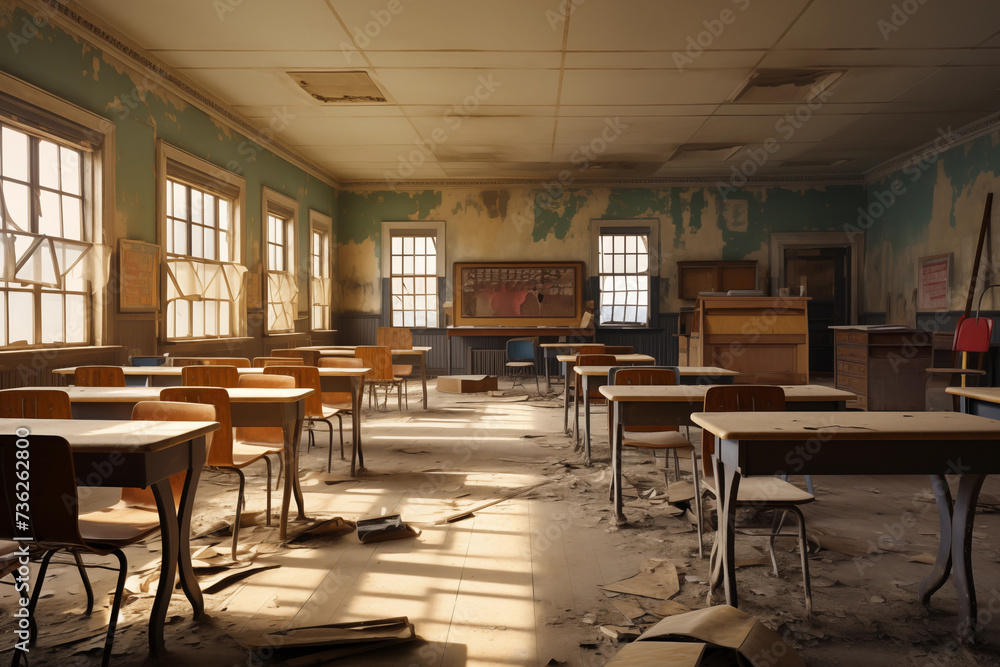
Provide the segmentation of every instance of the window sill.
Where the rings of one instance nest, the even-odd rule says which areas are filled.
[[[162,347],[173,346],[180,346],[196,344],[224,343],[229,342],[245,342],[252,341],[253,337],[224,337],[220,338],[195,338],[189,339],[167,340],[162,343]]]
[[[12,348],[0,350],[0,357],[29,354],[35,354],[56,355],[66,353],[92,352],[120,349],[124,346],[116,345],[102,345],[100,346],[75,346],[53,347],[34,347]]]

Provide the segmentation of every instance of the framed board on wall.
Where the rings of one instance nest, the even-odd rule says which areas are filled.
[[[133,240],[119,239],[119,309],[121,313],[134,312],[157,312],[159,305],[159,277],[160,271],[159,246]]]
[[[918,276],[917,309],[923,311],[932,310],[939,311],[948,309],[950,301],[950,281],[951,253],[918,258]]]
[[[263,310],[262,277],[262,270],[259,265],[256,269],[246,271],[246,306],[248,310]]]
[[[454,326],[558,326],[579,327],[582,315],[583,262],[537,262],[465,263],[455,262],[454,267]]]

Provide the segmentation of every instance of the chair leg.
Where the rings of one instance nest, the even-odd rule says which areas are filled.
[[[266,486],[267,491],[266,496],[266,525],[271,526],[271,487],[272,465],[270,460],[267,456],[263,457],[266,468],[266,477],[267,481]]]
[[[673,462],[674,474],[674,478],[675,482],[680,482],[680,476],[679,459],[678,452],[676,448],[672,448]]]
[[[277,456],[279,467],[275,482],[274,489],[276,491],[278,490],[284,467],[283,462],[284,457],[279,453]]]
[[[117,549],[113,552],[119,562],[119,572],[109,622],[102,661],[102,667],[107,667],[110,663],[115,632],[127,573],[127,560],[125,555],[121,550]]]
[[[401,382],[396,383],[397,393],[398,410],[401,414],[403,407],[403,397],[402,399],[403,394],[402,387],[403,383]],[[388,387],[387,392],[388,394]]]
[[[87,598],[87,606],[86,615],[89,616],[92,614],[94,603],[94,595],[92,587],[84,565],[82,561],[82,558],[78,552],[74,552],[73,555],[84,586]]]
[[[537,368],[533,368],[535,376],[536,386],[536,394],[540,397],[541,395]]]
[[[780,531],[784,523],[785,513],[785,509],[777,509],[772,520],[771,534],[769,538],[769,551],[773,570],[775,577],[779,576],[778,568],[774,546],[774,542]]]
[[[237,563],[237,551],[241,516],[245,490],[245,475],[239,468],[229,468],[239,476],[239,485],[237,502],[236,507],[235,520],[233,526],[233,533],[231,549],[231,556],[233,561]]]
[[[31,596],[29,603],[29,618],[34,619],[37,604],[44,581],[44,577],[50,562],[52,558],[58,550],[54,550],[47,551],[43,557],[38,573],[36,576],[37,584]],[[33,644],[37,638],[38,631],[37,624],[31,623],[29,639],[29,643]],[[21,652],[15,648],[13,665],[19,664]]]
[[[808,561],[808,546],[806,534],[804,516],[800,509],[796,506],[789,506],[789,510],[796,514],[799,525],[799,541],[801,562],[804,586],[806,612],[807,618],[811,618],[812,609],[811,585],[810,581]]]
[[[692,462],[694,491],[695,493],[695,508],[697,519],[697,525],[696,523],[698,544],[699,559],[703,559],[703,525],[704,521],[702,505],[702,493],[701,491],[696,450],[692,448],[691,456]]]

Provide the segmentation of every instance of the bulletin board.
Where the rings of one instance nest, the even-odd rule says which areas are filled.
[[[159,277],[160,273],[159,246],[133,240],[119,239],[119,312],[157,312],[159,305]]]
[[[454,265],[454,326],[579,326],[582,315],[583,264],[579,262],[517,262],[495,263],[456,263]]]
[[[932,310],[939,311],[948,309],[950,301],[950,281],[951,253],[918,258],[918,280],[917,309],[923,311]]]
[[[246,284],[245,288],[246,300],[246,306],[248,310],[263,310],[262,270],[259,266],[254,270],[250,270],[246,272]]]

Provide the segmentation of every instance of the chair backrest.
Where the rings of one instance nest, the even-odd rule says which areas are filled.
[[[161,356],[129,356],[129,365],[134,367],[163,366],[169,362],[169,357]]]
[[[65,391],[58,389],[26,388],[0,390],[0,418],[68,419],[72,419],[72,411],[69,396]]]
[[[270,366],[264,368],[263,375],[281,375],[293,378],[297,387],[313,389],[313,393],[305,399],[305,417],[323,417],[323,404],[321,390],[321,383],[318,368],[314,366],[305,366],[289,365],[287,366]]]
[[[126,387],[125,378],[123,369],[118,366],[81,366],[76,369],[74,382],[78,386],[101,387]]]
[[[703,412],[785,411],[785,398],[783,389],[777,386],[761,385],[726,385],[709,387],[705,394]],[[714,477],[713,467],[711,463],[715,450],[715,442],[714,435],[703,429],[702,438],[702,470],[706,477]]]
[[[214,432],[208,454],[207,465],[214,466],[233,466],[233,431],[229,396],[225,388],[210,386],[181,386],[179,387],[166,387],[160,391],[160,401],[168,401],[190,403],[200,403],[210,405],[215,408],[215,421],[220,422],[220,428]]]
[[[506,353],[509,361],[535,361],[535,352],[536,338],[527,337],[525,338],[513,338],[508,340],[506,344]]]
[[[220,366],[218,365],[234,366],[240,368],[250,367],[250,359],[245,357],[203,357],[201,360],[202,365],[209,366]]]
[[[385,346],[390,348],[390,350],[407,350],[412,349],[412,333],[410,329],[399,327],[378,327],[376,340],[378,346]]]
[[[280,376],[246,373],[248,374],[241,374],[238,381],[238,388],[295,388],[296,383],[294,378],[287,376]]]
[[[337,356],[324,356],[320,358],[319,367],[350,368],[361,368],[366,366],[364,360],[357,357]]]
[[[318,350],[284,349],[275,349],[270,352],[270,356],[281,357],[289,357],[302,359],[305,365],[318,366],[318,362],[320,355]]]
[[[382,346],[358,346],[355,350],[355,356],[364,362],[364,366],[370,369],[365,375],[365,381],[369,382],[383,380],[391,380],[393,376],[391,353],[390,348]]]
[[[606,346],[603,344],[593,344],[591,345],[583,345],[578,348],[576,354],[603,354]]]
[[[208,366],[186,366],[182,368],[182,385],[187,386],[198,386],[232,388],[237,387],[239,374],[236,366],[226,365],[210,365]]]
[[[320,358],[320,367],[345,368],[360,368],[365,367],[365,360],[355,357],[331,356],[325,356]],[[323,392],[321,397],[324,404],[348,410],[352,408],[352,396],[350,392]],[[359,388],[359,392],[363,394],[363,386]]]
[[[608,384],[615,385],[664,385],[669,386],[676,385],[678,377],[676,367],[630,366],[626,367],[614,367],[609,370]],[[627,430],[635,432],[653,432],[678,431],[678,425],[652,425],[650,426],[632,426]],[[609,424],[613,411],[609,410]]]
[[[617,361],[614,355],[604,354],[577,354],[574,365],[579,366],[615,366]],[[593,400],[604,400],[603,395],[599,393],[599,388],[595,386],[589,393],[589,398]],[[575,377],[575,390],[580,391],[582,387],[582,379],[580,375],[573,373]]]
[[[615,355],[620,354],[634,354],[634,346],[608,346],[606,345],[602,353]]]
[[[32,434],[25,439],[14,435],[0,435],[0,480],[6,492],[0,495],[0,540],[30,535],[39,546],[52,549],[86,545],[79,532],[79,507],[76,478],[70,446],[66,439],[60,436]],[[44,483],[25,485],[18,475],[24,468],[18,468],[17,462],[25,460],[17,454],[26,450],[29,462],[44,462]],[[21,514],[30,514],[29,530],[15,530],[17,516],[15,512],[20,501],[15,492],[26,487],[28,511]],[[17,484],[20,480],[23,485],[18,489]]]
[[[297,357],[256,357],[253,361],[253,367],[260,368],[266,367],[270,365],[300,365],[304,364],[304,360]]]
[[[143,401],[134,404],[131,420],[172,421],[217,421],[214,406],[196,403],[165,401]],[[156,510],[155,498],[150,488],[138,489],[140,488],[122,488],[121,499],[128,506],[152,510]],[[175,507],[179,506],[185,480],[186,473],[173,474],[169,479]],[[211,451],[214,433],[206,435],[207,450]]]

